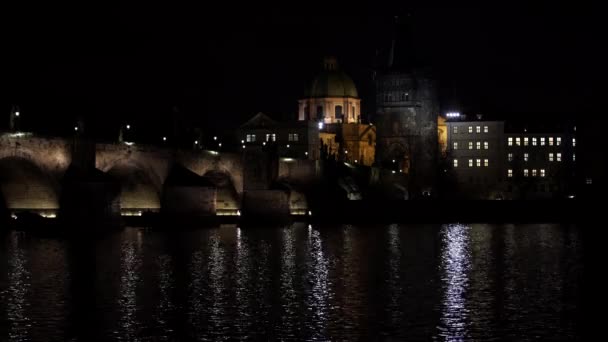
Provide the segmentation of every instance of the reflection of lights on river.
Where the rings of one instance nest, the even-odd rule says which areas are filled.
[[[312,320],[311,324],[312,332],[314,339],[325,339],[325,331],[329,317],[328,303],[330,299],[329,297],[328,274],[328,266],[329,262],[325,258],[322,247],[322,241],[319,231],[313,229],[310,225],[308,230],[309,262],[309,269],[308,273],[312,286],[310,296],[307,298],[308,306],[314,316],[308,319]]]
[[[27,296],[31,285],[30,274],[26,267],[26,256],[23,249],[19,246],[20,242],[20,233],[14,231],[11,235],[8,257],[8,271],[7,276],[8,288],[5,293],[0,292],[0,297],[7,305],[7,316],[9,328],[9,340],[14,341],[24,341],[29,340],[28,333],[31,326],[30,319],[27,315],[27,309],[30,305],[27,301]]]
[[[123,336],[128,340],[134,340],[137,335],[138,324],[136,314],[137,307],[136,296],[136,291],[140,276],[139,277],[141,262],[139,254],[140,245],[139,241],[141,232],[137,231],[135,244],[131,239],[132,230],[128,230],[123,233],[127,241],[123,241],[121,256],[121,268],[120,291],[120,297],[118,301],[122,316],[120,320],[120,325],[123,331]]]
[[[460,340],[466,338],[467,333],[466,328],[466,324],[468,315],[465,296],[469,285],[468,273],[470,268],[469,235],[470,227],[458,224],[443,225],[441,232],[443,243],[443,249],[441,255],[442,281],[444,285],[444,292],[442,304],[441,323],[440,329],[441,335],[450,340]]]

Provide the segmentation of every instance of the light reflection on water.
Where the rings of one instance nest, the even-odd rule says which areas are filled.
[[[584,241],[577,226],[545,225],[448,225],[361,227],[346,225],[327,227],[296,224],[274,229],[259,229],[230,226],[181,232],[158,232],[131,228],[74,251],[65,240],[40,238],[26,234],[8,233],[0,238],[0,340],[45,340],[41,336],[52,334],[51,340],[79,340],[79,309],[90,308],[89,334],[102,341],[245,340],[474,340],[577,339],[579,331],[578,323]],[[75,295],[71,283],[93,287]],[[79,259],[87,261],[76,267],[68,268]]]

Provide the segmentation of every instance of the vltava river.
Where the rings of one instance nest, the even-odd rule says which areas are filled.
[[[477,340],[576,339],[580,337],[580,326],[584,243],[580,229],[573,225],[394,225],[370,227],[295,224],[289,227],[260,229],[240,228],[234,225],[177,232],[161,232],[138,228],[129,228],[96,241],[79,242],[58,238],[43,238],[19,232],[0,234],[0,340],[19,341],[168,341],[249,339],[272,340]]]

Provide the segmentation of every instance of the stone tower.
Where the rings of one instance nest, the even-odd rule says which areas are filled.
[[[396,22],[395,31],[385,63],[377,65],[375,76],[376,113],[375,120],[377,127],[377,143],[376,160],[381,166],[404,171],[409,177],[410,194],[414,197],[426,194],[433,194],[437,169],[437,153],[438,149],[437,122],[439,107],[435,83],[428,71],[415,68],[410,57],[400,53],[398,44],[403,42],[396,38],[399,26]]]

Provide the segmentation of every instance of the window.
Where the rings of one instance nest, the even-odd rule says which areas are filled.
[[[473,133],[473,127],[472,126],[468,126],[468,131],[469,133]]]
[[[513,144],[513,139],[514,138],[510,137],[508,139],[508,146],[512,146]]]
[[[574,152],[572,156],[572,161],[575,162],[576,160],[576,156]]]
[[[484,149],[488,150],[487,149],[489,148],[489,144],[486,140],[484,143]]]
[[[481,149],[481,143],[482,142],[478,141],[476,143],[476,149],[479,150]]]
[[[299,137],[298,133],[290,133],[288,136],[288,141],[292,141],[296,142],[299,141]]]
[[[513,171],[512,169],[508,169],[507,177],[510,178],[514,177],[513,176]]]
[[[469,141],[469,148],[470,150],[473,149],[473,142],[471,141]]]
[[[458,167],[458,159],[454,159],[453,162],[453,167],[456,167],[454,168]]]
[[[476,133],[481,133],[481,126],[476,126]]]
[[[524,153],[524,161],[527,162],[529,161],[529,155],[528,153]]]
[[[256,140],[256,135],[254,134],[247,134],[246,139],[247,142],[255,142]]]
[[[556,153],[556,158],[557,162],[561,162],[562,160],[562,154],[560,153]]]
[[[343,116],[343,111],[342,113],[343,107],[341,105],[337,105],[336,107],[335,105],[335,118],[342,118]]]
[[[540,140],[540,146],[545,146],[545,137],[541,137]]]
[[[489,165],[489,159],[484,159],[484,167],[488,167]]]
[[[526,136],[524,139],[524,146],[528,146],[529,140],[528,136],[527,138]]]
[[[456,150],[458,149],[458,142],[454,142],[453,145],[453,149]]]
[[[537,139],[538,138],[534,137],[532,139],[532,146],[537,146]]]
[[[545,169],[541,169],[540,171],[540,175],[541,177],[545,177],[546,173],[545,174]]]
[[[458,127],[457,126],[453,126],[453,133],[456,134],[458,133]]]
[[[481,159],[476,159],[476,165],[477,167],[481,167]]]
[[[469,159],[469,164],[468,162],[469,166],[469,167],[473,167],[473,159]]]
[[[509,163],[511,161],[513,161],[513,153],[508,153],[508,159]]]
[[[529,175],[529,170],[528,169],[524,169],[524,177],[528,177]]]
[[[561,137],[557,137],[556,140],[556,146],[560,146],[561,144],[561,139],[562,141]]]
[[[270,134],[266,134],[266,141],[276,141],[276,134],[274,133]]]
[[[537,176],[537,169],[532,169],[532,176],[535,177]]]
[[[521,139],[520,137],[516,137],[516,144],[517,146],[521,146]]]
[[[484,133],[488,133],[489,131],[489,127],[488,126],[484,126]]]
[[[548,158],[550,162],[553,162],[554,160],[554,155],[553,153],[549,153]]]
[[[576,145],[576,138],[572,138],[572,146],[575,147]]]
[[[553,137],[549,137],[548,140],[548,144],[549,146],[553,146],[554,142],[554,138]]]
[[[586,178],[586,183],[587,185],[591,185],[593,184],[592,182],[592,178]]]

